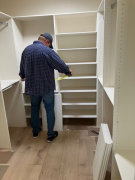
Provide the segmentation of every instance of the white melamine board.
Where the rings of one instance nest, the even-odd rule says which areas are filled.
[[[96,149],[93,165],[93,179],[96,180],[103,180],[104,178],[107,167],[108,161],[109,161],[109,157],[112,145],[112,142],[110,134],[108,128],[107,124],[101,124],[101,126],[100,130],[97,144]]]
[[[11,19],[8,20],[4,22],[6,22],[10,23],[9,24],[8,26],[3,26],[5,25],[0,24],[0,42],[1,40],[0,47],[0,74],[1,80],[7,80],[18,79],[18,73],[17,62],[16,58],[15,47],[13,35],[12,24]],[[3,23],[3,21],[0,18],[0,22],[1,20]]]
[[[3,95],[1,91],[0,92],[0,148],[4,148],[11,149],[11,144],[9,134],[7,120],[5,109],[4,101],[3,99]]]
[[[97,88],[98,88],[97,99],[97,125],[99,128],[102,122],[103,124],[103,88],[99,81],[96,83],[98,83]]]
[[[71,33],[73,32],[69,33],[56,33],[56,36],[70,36],[83,35],[90,35],[95,34],[96,36],[97,32],[98,31],[90,31],[86,32],[79,32]]]
[[[115,89],[115,95],[114,104],[115,102],[114,111],[114,124],[113,128],[114,150],[135,150],[135,108],[134,110],[135,104],[135,85],[134,81],[135,73],[135,48],[134,50],[135,44],[135,38],[134,34],[135,30],[134,11],[135,7],[135,1],[133,0],[129,1],[123,0],[119,0],[117,5],[118,9],[118,12],[119,16],[117,18],[117,43],[116,50],[117,48],[116,55],[116,68]]]
[[[55,16],[56,20],[56,26],[57,26],[56,30],[58,30],[55,32],[60,33],[65,33],[78,32],[82,32],[95,31],[96,29],[96,14],[98,13],[94,12],[90,12],[92,13],[83,13],[77,14],[63,15]]]
[[[118,169],[119,169],[122,180],[134,180],[135,178],[135,151],[127,151],[117,150],[119,151],[114,151],[116,160],[117,161]]]
[[[86,76],[84,76],[77,74],[79,75],[72,75],[71,77],[67,77],[63,80],[74,79],[96,79],[98,77],[94,76],[88,76],[90,75]],[[60,76],[62,77],[66,76],[64,75]]]
[[[104,52],[104,19],[103,19],[99,21],[99,19],[101,15],[102,14],[98,13],[98,19],[97,26],[98,30],[97,41],[97,57],[98,69],[97,73],[99,78],[103,78],[103,68]]]
[[[86,80],[82,79],[66,79],[68,80],[63,80],[60,82],[61,88],[60,86],[60,90],[67,90],[65,89],[70,90],[96,90],[96,80],[94,79],[84,79]]]
[[[94,47],[89,47],[85,48],[77,48],[63,49],[57,49],[57,51],[74,51],[87,50],[94,50],[92,49],[96,50],[98,48]]]
[[[112,87],[104,87],[104,89],[106,93],[112,104],[113,106],[114,104],[114,88]]]
[[[104,1],[106,0],[102,0],[98,9],[98,12],[104,12]]]
[[[52,20],[52,16],[54,15],[49,15],[43,16],[45,15],[41,15],[33,16],[35,15],[31,16],[33,15],[29,16],[14,16],[12,17],[16,20],[18,20],[23,22],[30,21],[28,22],[33,21],[48,20]]]
[[[71,66],[78,65],[93,65],[93,64],[97,65],[97,62],[81,62],[83,63],[79,62],[81,63],[66,63],[67,65],[73,67]]]
[[[96,93],[86,92],[87,93],[80,92],[82,93],[75,93],[71,92],[73,93],[62,93],[62,105],[74,105],[72,104],[77,105],[77,104],[80,105],[96,105]]]
[[[108,125],[109,129],[112,136],[113,121],[113,106],[108,97],[105,91],[103,89],[103,123],[109,124]]]
[[[87,62],[95,62],[96,60],[96,50],[88,49],[82,49],[78,51],[69,50],[67,51],[62,50],[64,51],[58,51],[58,53],[62,60],[66,63],[72,63]]]
[[[1,80],[1,86],[2,90],[6,89],[6,88],[10,87],[16,83],[20,81],[18,80]]]
[[[116,180],[114,179],[118,180],[116,179],[120,180],[119,179],[121,180],[120,172],[119,171],[116,160],[114,152],[112,150],[112,162],[111,167],[112,165],[111,170],[111,180]],[[114,142],[113,141],[113,143],[114,143]]]
[[[79,98],[81,99],[77,98],[69,98],[67,99],[63,99],[62,101],[62,105],[97,105],[96,100],[97,99],[93,99],[87,98],[88,99]]]
[[[61,94],[55,94],[55,109],[54,107],[55,111],[55,125],[54,130],[61,131],[63,131],[63,126],[62,111],[62,101]],[[42,101],[41,109],[42,107],[42,120],[43,130],[46,131],[47,131],[47,123],[46,112]]]
[[[8,164],[0,164],[0,179],[2,179],[2,178],[6,172],[8,168],[10,165]]]
[[[72,105],[70,106],[63,106],[63,118],[74,118],[78,117],[79,118],[84,118],[82,117],[87,118],[94,118],[98,117],[96,115],[96,106],[82,106],[84,105],[80,106],[82,105],[78,106],[76,105]]]
[[[96,35],[94,34],[83,34],[79,35],[74,35],[62,36],[58,36],[57,39],[57,48],[60,49],[77,48],[81,48],[96,47]]]
[[[85,65],[81,64],[83,65],[78,65],[70,66],[69,64],[69,67],[72,71],[73,76],[72,74],[71,79],[72,77],[76,77],[79,76],[77,77],[83,76],[81,77],[86,76],[96,76],[96,65],[94,64],[89,65]],[[58,75],[61,77],[62,75],[63,74]]]
[[[115,70],[116,52],[116,29],[117,11],[117,4],[112,10],[111,8],[111,4],[114,3],[114,0],[106,0],[105,3],[105,27],[104,31],[105,35],[104,44],[104,78],[104,86],[110,87],[114,86],[115,80]]]
[[[20,82],[16,84],[11,87],[11,88],[4,91],[3,94],[4,101],[7,118],[9,128],[10,127],[26,127],[27,125],[25,115],[25,111],[24,109],[23,98],[21,86],[21,83]]]

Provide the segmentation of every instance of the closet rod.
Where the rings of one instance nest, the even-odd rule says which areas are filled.
[[[114,8],[118,1],[119,0],[116,0],[111,6],[112,10]]]
[[[6,23],[0,22],[0,24],[7,26],[8,26],[8,23]]]

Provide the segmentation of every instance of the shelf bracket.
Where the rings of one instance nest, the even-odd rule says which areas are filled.
[[[116,0],[111,6],[112,10],[114,8],[118,1],[119,0]]]

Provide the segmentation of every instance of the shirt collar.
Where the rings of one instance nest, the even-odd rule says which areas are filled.
[[[41,41],[37,41],[37,40],[33,42],[33,44],[38,43],[39,44],[43,44],[44,45]]]

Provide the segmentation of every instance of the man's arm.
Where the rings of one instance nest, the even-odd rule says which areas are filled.
[[[20,69],[19,76],[21,77],[21,81],[25,81],[25,77],[24,66],[24,53],[23,51],[21,58]]]
[[[68,74],[72,73],[70,69],[69,71],[69,67],[65,64],[63,60],[61,60],[61,59],[55,51],[51,51],[51,53],[49,55],[50,59],[48,59],[48,63],[52,68],[57,70],[61,73]]]

